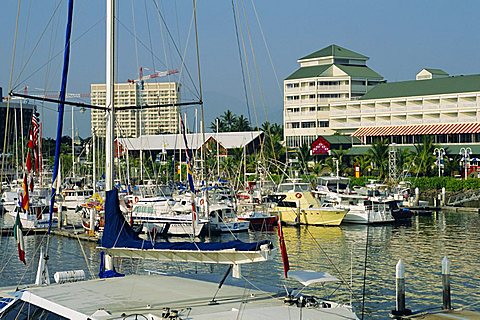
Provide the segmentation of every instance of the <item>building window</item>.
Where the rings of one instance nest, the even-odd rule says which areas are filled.
[[[315,128],[315,122],[313,121],[310,121],[306,122],[302,122],[302,128]]]
[[[297,83],[287,83],[286,86],[287,90],[288,89],[298,88],[299,86],[299,84]]]
[[[328,106],[320,106],[316,109],[319,111],[327,111],[327,113],[330,109]]]
[[[318,127],[329,127],[329,121],[318,121]]]
[[[314,87],[315,86],[315,82],[313,81],[311,82],[310,82],[307,84],[311,87]]]
[[[297,95],[293,96],[287,96],[286,99],[288,101],[292,101],[299,100],[299,96]]]
[[[319,94],[318,97],[320,99],[325,99],[336,98],[340,98],[340,94]]]

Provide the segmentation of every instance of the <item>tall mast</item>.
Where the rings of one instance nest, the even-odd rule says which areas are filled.
[[[114,73],[115,67],[114,44],[114,37],[115,25],[114,21],[115,7],[115,0],[107,0],[106,35],[106,109],[107,107],[106,116],[106,173],[106,179],[105,179],[107,191],[113,189],[113,156],[114,124],[115,120],[114,107]]]
[[[75,144],[74,121],[74,107],[72,104],[71,111],[72,113],[71,118],[71,122],[72,126],[71,130],[72,134],[72,142],[71,140],[72,146],[72,176],[75,180]]]

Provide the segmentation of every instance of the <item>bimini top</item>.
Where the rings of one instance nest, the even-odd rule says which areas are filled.
[[[207,263],[238,264],[269,260],[272,247],[271,241],[265,240],[257,242],[247,243],[237,240],[222,243],[216,242],[207,243],[199,242],[158,242],[142,239],[135,232],[125,219],[120,210],[118,196],[118,191],[116,189],[106,192],[105,213],[105,225],[103,235],[100,241],[100,248],[115,256],[119,256],[137,258],[147,258],[166,261],[195,262]]]
[[[308,270],[298,270],[296,271],[289,271],[288,274],[290,277],[298,281],[304,285],[304,286],[308,286],[312,284],[319,283],[333,282],[337,282],[340,280],[326,272],[319,272]]]

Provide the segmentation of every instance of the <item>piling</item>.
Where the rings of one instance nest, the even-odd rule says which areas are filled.
[[[443,309],[446,310],[451,310],[451,304],[450,283],[450,263],[447,257],[445,256],[442,260],[442,277],[443,299]]]
[[[441,206],[445,206],[446,204],[446,191],[445,187],[442,187],[441,194]]]
[[[417,186],[415,189],[415,206],[417,206],[418,208],[419,204],[419,198],[420,196],[419,189]]]
[[[391,311],[392,317],[399,319],[403,316],[411,314],[411,310],[406,308],[405,297],[405,267],[401,258],[396,265],[396,309]]]

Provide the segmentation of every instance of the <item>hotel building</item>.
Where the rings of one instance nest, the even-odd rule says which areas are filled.
[[[138,137],[141,135],[150,135],[162,133],[178,133],[178,111],[176,106],[167,107],[149,108],[133,110],[120,110],[116,112],[116,135],[123,137]],[[115,84],[115,102],[116,106],[135,106],[158,105],[179,102],[180,86],[177,82],[159,82],[157,83],[144,83],[142,89],[136,83],[121,83]],[[105,112],[101,110],[91,110],[91,127],[94,129],[97,136],[105,136]],[[105,106],[106,100],[106,89],[105,84],[91,84],[91,104],[101,106]]]
[[[303,104],[292,104],[289,96],[298,94],[291,92],[290,85],[293,76],[300,71],[302,67],[285,80],[285,136],[288,146],[296,147],[321,137],[335,134],[350,135],[364,145],[371,144],[376,138],[388,138],[391,143],[410,145],[421,142],[423,135],[433,135],[436,144],[448,147],[448,153],[458,153],[461,147],[471,147],[474,154],[480,154],[480,75],[452,76],[439,69],[422,69],[416,76],[416,80],[387,83],[380,78],[367,78],[363,81],[368,84],[376,80],[375,86],[364,86],[364,92],[359,95],[359,89],[351,84],[359,79],[351,77],[350,84],[350,96],[344,95],[328,101],[317,102],[314,108],[306,109]],[[301,77],[299,85],[310,82],[318,84],[323,81],[331,81],[331,75]],[[328,58],[335,61],[335,54]],[[320,119],[325,126],[320,126]],[[309,121],[312,126],[305,126]],[[299,62],[305,61],[303,57]],[[302,96],[300,89],[298,95]]]
[[[330,123],[331,115],[329,103],[345,101],[357,99],[384,80],[382,76],[368,67],[365,62],[370,58],[336,45],[332,45],[299,59],[300,68],[293,73],[284,80],[284,133],[287,146],[292,147],[299,147],[305,144],[310,144],[321,135],[333,135],[335,131]]]

